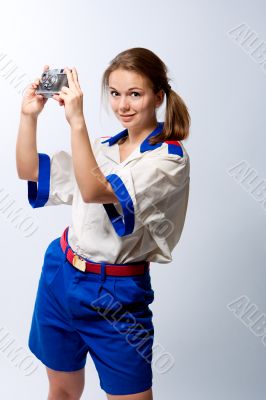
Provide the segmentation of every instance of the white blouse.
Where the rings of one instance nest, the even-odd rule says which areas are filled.
[[[188,154],[181,141],[165,141],[150,146],[148,139],[162,130],[164,122],[158,122],[156,129],[148,135],[145,139],[124,161],[120,163],[119,146],[117,142],[120,138],[128,134],[127,128],[108,139],[96,138],[92,144],[93,152],[97,162],[102,172],[111,185],[119,201],[113,204],[84,203],[75,177],[71,154],[65,151],[56,152],[50,158],[47,154],[39,153],[39,171],[38,182],[28,181],[28,198],[30,205],[34,208],[46,206],[65,204],[72,205],[72,221],[69,227],[68,238],[69,244],[74,252],[94,262],[124,263],[144,260],[162,263],[168,263],[172,261],[171,252],[179,241],[183,228],[186,214],[189,195],[190,173],[190,162]]]

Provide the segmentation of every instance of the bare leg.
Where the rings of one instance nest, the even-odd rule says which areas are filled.
[[[48,400],[79,400],[81,396],[84,389],[85,379],[85,367],[77,371],[69,372],[56,371],[46,367],[49,383],[49,391]]]
[[[107,394],[107,399],[110,400],[153,400],[152,388],[149,389],[149,390],[135,394],[125,395],[113,395]]]

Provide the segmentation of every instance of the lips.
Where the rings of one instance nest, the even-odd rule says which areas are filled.
[[[136,114],[133,114],[129,115],[119,115],[122,117],[129,117],[134,115]]]

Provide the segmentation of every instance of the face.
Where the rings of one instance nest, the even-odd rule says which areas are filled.
[[[110,74],[109,79],[108,97],[113,111],[122,124],[127,128],[137,128],[153,124],[156,120],[156,108],[160,106],[163,100],[164,93],[162,89],[156,94],[153,93],[149,80],[138,73],[121,69],[117,69]]]

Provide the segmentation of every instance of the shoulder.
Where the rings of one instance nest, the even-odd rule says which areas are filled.
[[[175,154],[181,157],[184,157],[184,154],[183,147],[180,141],[174,140],[165,140],[163,143],[164,146],[167,150],[168,154]]]
[[[96,156],[101,150],[105,144],[103,144],[103,141],[107,139],[110,136],[96,136],[98,137],[90,138],[90,141],[91,145],[94,155]]]
[[[108,140],[109,139],[113,136],[100,136],[98,139],[99,143],[103,145],[109,145]]]
[[[149,155],[152,158],[156,157],[155,158],[175,161],[179,163],[185,164],[190,161],[189,160],[189,155],[182,141],[172,140],[167,140],[163,142],[162,142],[160,146],[151,151]]]
[[[72,162],[72,156],[70,152],[65,150],[57,150],[52,154],[51,159],[54,161],[71,162]]]
[[[99,136],[97,137],[92,139],[93,146],[96,148],[97,147],[109,145],[107,141],[107,139],[111,138],[111,136]]]
[[[59,151],[54,152],[51,157],[50,160],[53,170],[57,170],[56,169],[64,171],[66,173],[72,172],[73,170],[73,165],[72,154],[68,151],[63,150],[59,150]]]

